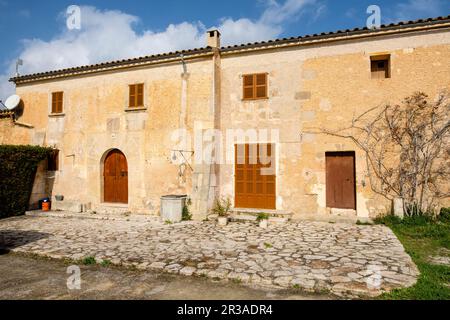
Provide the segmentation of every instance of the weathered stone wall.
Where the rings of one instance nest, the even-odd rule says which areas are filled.
[[[184,178],[178,176],[178,166],[171,163],[171,151],[174,144],[171,140],[172,133],[183,123],[188,131],[193,129],[195,121],[209,121],[210,113],[212,73],[210,61],[188,61],[188,75],[185,87],[186,93],[182,96],[182,69],[179,64],[163,65],[141,69],[66,79],[29,85],[19,86],[17,91],[24,103],[24,111],[21,121],[32,124],[34,136],[45,136],[43,144],[60,149],[60,170],[55,173],[52,195],[64,195],[64,201],[71,203],[91,204],[93,210],[102,203],[103,194],[102,189],[102,162],[109,150],[117,148],[127,156],[129,174],[129,210],[135,212],[158,214],[161,194],[191,194],[191,184],[190,177],[192,172],[188,169]],[[145,83],[145,110],[127,112],[128,98],[128,84]],[[51,92],[64,91],[64,115],[51,116]],[[181,112],[182,103],[187,110]]]
[[[227,129],[274,129],[279,131],[276,153],[277,179],[277,209],[293,212],[297,218],[330,214],[325,195],[325,151],[356,151],[357,215],[361,217],[373,217],[388,210],[390,203],[372,192],[366,170],[364,154],[349,141],[328,136],[305,134],[308,129],[320,127],[334,129],[349,122],[354,115],[386,102],[398,102],[418,89],[434,97],[441,90],[450,86],[450,31],[435,31],[400,36],[386,36],[371,39],[223,55],[188,62],[186,75],[179,63],[142,67],[19,85],[17,91],[24,103],[24,111],[19,121],[27,125],[18,125],[6,120],[0,121],[1,143],[36,144],[57,147],[60,151],[60,169],[52,178],[52,195],[63,195],[68,204],[90,204],[94,210],[102,204],[103,161],[109,150],[117,148],[126,155],[129,169],[129,211],[154,214],[159,214],[160,196],[166,194],[190,194],[194,199],[193,208],[196,218],[203,218],[206,213],[205,196],[211,199],[216,193],[234,199],[234,167],[233,162],[216,166],[191,164],[194,170],[187,169],[184,177],[179,177],[179,167],[171,161],[174,142],[170,140],[175,129],[186,129],[192,139],[183,149],[187,151],[194,150],[194,128],[220,128],[224,137]],[[242,74],[268,72],[269,86],[269,100],[242,101]],[[382,53],[391,53],[392,78],[372,81],[370,73],[370,55]],[[128,84],[145,83],[145,110],[127,111]],[[51,92],[64,91],[64,115],[50,116]],[[270,137],[250,142],[270,142]],[[5,131],[13,130],[14,134],[8,135]]]
[[[32,128],[14,121],[13,114],[9,113],[0,114],[0,144],[22,144],[26,145],[31,143],[31,136]]]
[[[277,148],[277,209],[293,212],[298,218],[313,215],[327,215],[331,211],[326,207],[325,172],[325,151],[356,151],[357,213],[359,217],[372,217],[390,210],[390,203],[383,197],[377,196],[371,189],[366,167],[365,155],[350,141],[329,136],[305,134],[315,128],[338,129],[350,124],[352,117],[378,105],[389,102],[399,102],[416,91],[423,91],[433,98],[443,89],[450,89],[450,32],[431,32],[414,36],[388,37],[355,42],[351,41],[335,44],[266,51],[256,53],[222,56],[222,129],[279,129],[279,141]],[[242,101],[242,74],[269,72],[269,100]],[[382,53],[391,53],[391,79],[372,80],[370,70],[370,56]],[[230,164],[221,168],[221,189],[223,197],[234,197],[234,166]]]

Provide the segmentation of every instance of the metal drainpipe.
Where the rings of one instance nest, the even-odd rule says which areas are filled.
[[[181,54],[180,56],[183,69],[183,73],[181,75],[182,79],[181,96],[181,109],[179,121],[179,125],[180,129],[184,129],[186,128],[187,106],[187,83],[189,74],[188,74],[187,70],[187,66],[183,55]]]

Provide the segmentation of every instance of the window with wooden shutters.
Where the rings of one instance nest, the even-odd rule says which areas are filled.
[[[378,56],[372,56],[371,59],[371,78],[374,79],[383,79],[390,78],[390,55],[382,55]]]
[[[63,92],[55,92],[53,93],[52,94],[52,113],[55,114],[62,113],[63,111]]]
[[[259,74],[251,74],[243,76],[243,99],[245,100],[266,99],[268,96],[267,73],[263,73]]]
[[[144,107],[144,84],[135,84],[129,86],[129,107],[132,108]]]

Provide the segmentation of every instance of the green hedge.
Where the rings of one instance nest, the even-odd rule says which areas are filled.
[[[37,168],[39,164],[42,160],[46,159],[49,153],[53,149],[34,146],[26,146],[0,145],[0,218],[2,218],[24,214],[28,208],[34,180]]]

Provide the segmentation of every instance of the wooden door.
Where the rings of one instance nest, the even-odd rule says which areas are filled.
[[[235,208],[265,209],[276,209],[276,181],[275,158],[275,146],[271,144],[258,145],[257,144],[235,145]]]
[[[352,209],[356,210],[356,197],[355,174],[355,152],[331,152],[326,154],[326,185],[327,207],[345,209]]]
[[[104,163],[104,202],[115,203],[128,203],[128,173],[127,162],[126,158],[124,154],[118,150],[112,150],[107,156]]]

